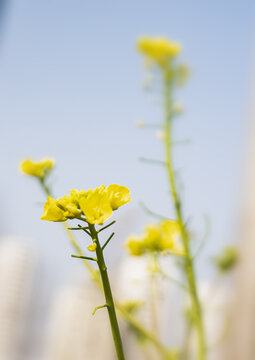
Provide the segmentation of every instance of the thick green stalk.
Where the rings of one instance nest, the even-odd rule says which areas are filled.
[[[94,225],[89,224],[90,231],[94,242],[97,245],[96,248],[97,261],[101,277],[106,303],[107,308],[110,321],[113,338],[118,359],[119,360],[125,360],[122,344],[118,323],[113,299],[109,280],[108,276],[107,269],[104,259],[103,252],[98,238],[98,234],[96,230]]]
[[[203,323],[201,307],[197,292],[197,288],[194,269],[193,259],[190,253],[189,240],[188,235],[182,214],[180,200],[176,189],[175,180],[172,162],[172,156],[171,123],[173,116],[172,109],[171,86],[171,77],[170,70],[166,69],[163,76],[164,86],[164,98],[165,112],[164,131],[165,155],[166,165],[170,186],[170,191],[173,201],[177,220],[180,228],[182,243],[186,254],[185,261],[185,267],[189,291],[191,300],[195,326],[197,331],[198,346],[197,351],[197,360],[206,360],[206,345],[204,328]]]

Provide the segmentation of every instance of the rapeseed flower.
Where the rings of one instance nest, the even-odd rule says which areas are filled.
[[[37,162],[32,161],[31,159],[27,158],[20,163],[19,168],[22,173],[32,176],[40,178],[45,178],[50,173],[52,169],[55,165],[55,160],[50,158],[44,158]]]
[[[67,220],[67,218],[64,213],[64,210],[59,207],[56,200],[49,196],[48,196],[47,200],[44,206],[44,209],[43,214],[41,218],[43,220],[45,220],[57,222],[62,222]]]
[[[176,255],[183,256],[184,252],[181,246],[178,241],[179,227],[178,222],[169,220],[165,220],[158,224],[151,224],[146,226],[143,233],[140,237],[136,236],[130,236],[126,242],[126,246],[130,254],[134,256],[139,256],[143,255],[147,253],[158,253],[162,252],[167,253],[171,253]]]
[[[163,37],[154,38],[146,37],[141,37],[137,43],[137,48],[146,58],[149,62],[156,63],[158,66],[163,67],[172,59],[176,57],[181,51],[181,44],[173,42]]]
[[[114,184],[107,187],[107,193],[110,199],[112,209],[115,210],[116,210],[121,206],[125,204],[131,200],[130,196],[130,192],[125,186],[121,186]]]
[[[99,187],[94,190],[89,190],[87,194],[81,197],[79,201],[80,207],[85,217],[90,224],[102,224],[112,216],[113,208],[112,208],[110,199],[106,190],[104,186]]]
[[[51,221],[65,221],[68,219],[82,219],[87,221],[88,223],[101,225],[112,216],[113,211],[117,209],[131,200],[130,195],[130,191],[124,186],[114,184],[107,187],[107,188],[103,185],[93,190],[92,189],[79,191],[75,189],[71,190],[70,195],[66,195],[63,197],[55,200],[51,197],[48,197],[44,207],[44,211],[41,219]]]

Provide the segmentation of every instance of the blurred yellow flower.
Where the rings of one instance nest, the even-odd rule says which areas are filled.
[[[91,224],[96,224],[101,225],[112,216],[112,212],[131,200],[129,190],[125,187],[114,184],[107,187],[103,185],[93,190],[92,189],[79,191],[75,189],[71,190],[70,195],[66,195],[56,200],[50,197],[48,199],[45,205],[42,220],[55,221],[63,221],[75,218],[80,219],[83,214],[87,222]]]
[[[35,162],[30,159],[26,159],[21,162],[19,166],[20,171],[25,174],[32,176],[38,177],[39,178],[43,178],[49,174],[52,169],[55,165],[55,160],[50,158],[43,158],[43,159],[37,162]]]
[[[126,242],[126,246],[130,254],[134,256],[140,256],[146,253],[161,252],[169,253],[180,256],[184,256],[184,252],[181,246],[178,242],[179,226],[176,221],[165,220],[158,224],[150,224],[145,227],[144,232],[141,237],[134,236],[130,236]]]
[[[130,254],[134,256],[140,256],[144,254],[144,245],[143,238],[136,236],[130,236],[127,241],[125,245],[127,248]]]
[[[181,44],[173,42],[163,37],[154,38],[146,37],[141,37],[137,43],[137,49],[145,56],[147,60],[150,60],[160,66],[166,66],[167,62],[178,55],[181,51]]]

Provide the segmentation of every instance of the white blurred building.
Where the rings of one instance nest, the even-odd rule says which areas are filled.
[[[27,328],[26,318],[32,286],[32,281],[34,265],[34,254],[31,249],[22,242],[14,239],[5,238],[0,241],[0,360],[17,360],[24,359],[24,345],[26,342],[26,336],[29,326]]]
[[[112,360],[115,358],[110,325],[106,308],[100,309],[92,316],[93,309],[97,306],[105,303],[103,296],[96,287],[92,280],[82,280],[79,284],[67,285],[59,291],[55,299],[50,312],[49,323],[46,336],[46,348],[44,360]]]

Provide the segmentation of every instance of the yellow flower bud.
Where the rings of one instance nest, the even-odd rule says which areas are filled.
[[[88,245],[87,248],[89,251],[94,252],[95,252],[97,247],[96,243],[90,245]]]

